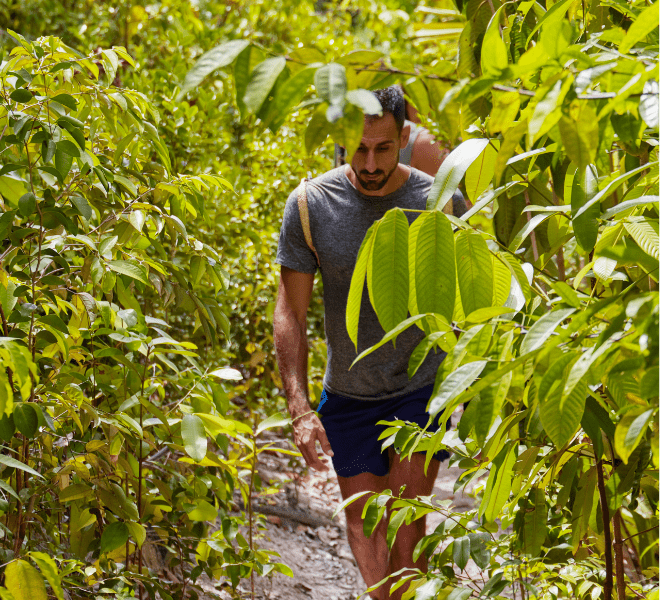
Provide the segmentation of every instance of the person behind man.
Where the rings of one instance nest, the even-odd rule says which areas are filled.
[[[421,126],[418,112],[409,102],[405,100],[405,111],[406,119],[404,125],[410,127],[410,133],[407,145],[400,152],[400,162],[418,169],[434,177],[443,161],[450,152],[449,148],[441,146],[427,129]]]
[[[426,407],[432,393],[435,375],[445,353],[432,351],[411,380],[406,373],[411,352],[425,335],[413,326],[398,336],[396,346],[384,345],[350,368],[357,354],[346,329],[345,314],[351,278],[361,242],[370,226],[392,208],[423,210],[434,178],[399,162],[399,151],[408,142],[409,128],[404,127],[404,99],[398,86],[375,91],[384,111],[381,117],[365,117],[363,139],[350,164],[342,165],[310,181],[306,188],[312,238],[320,264],[306,243],[295,189],[286,202],[276,261],[282,267],[274,319],[274,339],[278,363],[293,422],[294,440],[308,466],[318,470],[328,470],[316,450],[316,441],[332,459],[343,499],[365,490],[379,492],[389,488],[396,494],[405,485],[404,498],[430,494],[441,461],[449,455],[443,451],[435,454],[425,476],[424,471],[425,453],[414,453],[410,461],[395,454],[391,447],[382,452],[378,437],[385,427],[376,425],[377,421],[400,419],[416,422],[423,427],[429,422]],[[424,555],[414,562],[411,555],[418,541],[425,535],[425,518],[400,528],[390,555],[386,543],[387,522],[383,520],[370,537],[364,537],[361,513],[368,494],[346,507],[347,537],[363,577],[368,587],[404,567],[428,568]],[[310,407],[308,394],[306,317],[317,267],[323,278],[327,364],[318,416]],[[358,353],[376,343],[385,335],[365,292],[362,298],[358,335]],[[389,597],[384,585],[371,595],[378,600]],[[438,431],[437,418],[427,430]],[[419,213],[406,212],[410,223]],[[391,598],[400,598],[404,585]]]

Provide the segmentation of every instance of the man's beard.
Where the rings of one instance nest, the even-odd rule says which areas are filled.
[[[360,173],[356,172],[356,177],[362,188],[371,191],[377,191],[383,188],[389,180],[398,165],[395,165],[393,169],[389,173],[385,174],[383,170],[377,170],[371,173],[365,170],[361,171]],[[364,179],[359,175],[378,176],[382,176],[382,179],[376,179],[372,180]]]

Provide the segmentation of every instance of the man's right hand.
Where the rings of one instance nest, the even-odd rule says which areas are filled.
[[[328,471],[329,467],[318,457],[316,446],[316,441],[318,440],[324,453],[330,456],[334,456],[324,428],[318,416],[312,412],[296,420],[293,424],[294,434],[294,442],[296,446],[302,454],[307,465],[312,468],[319,471]]]

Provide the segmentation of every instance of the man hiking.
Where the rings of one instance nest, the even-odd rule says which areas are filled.
[[[294,440],[308,466],[321,471],[328,468],[317,455],[316,440],[325,454],[331,455],[343,499],[365,490],[376,492],[391,489],[395,495],[405,485],[404,498],[431,494],[441,460],[449,456],[443,451],[436,453],[424,475],[425,453],[414,453],[410,461],[395,454],[391,446],[383,453],[378,436],[386,428],[377,421],[400,419],[418,423],[422,428],[429,422],[426,407],[432,392],[436,372],[445,354],[431,352],[412,379],[407,378],[409,355],[425,335],[413,326],[398,336],[395,349],[392,344],[384,345],[349,369],[357,355],[346,328],[346,306],[350,283],[359,248],[368,228],[394,206],[416,210],[423,209],[434,178],[399,162],[399,151],[408,143],[409,129],[405,124],[404,98],[398,85],[374,92],[382,105],[382,117],[366,116],[361,143],[350,164],[342,165],[314,179],[291,194],[285,208],[276,261],[282,267],[274,319],[274,340],[280,372],[293,422]],[[427,561],[423,555],[414,563],[411,556],[417,543],[425,534],[425,518],[400,528],[390,555],[386,543],[387,520],[382,520],[370,537],[364,537],[361,513],[368,494],[346,507],[347,537],[364,580],[369,587],[405,566],[427,570]],[[311,410],[308,397],[306,317],[317,267],[322,271],[327,347],[327,365],[318,415]],[[385,335],[365,292],[362,297],[358,334],[359,352],[375,344]],[[305,192],[309,216],[302,219],[297,194]],[[372,593],[372,599],[383,600],[389,597],[385,584]],[[307,244],[302,222],[308,219],[314,250]],[[407,586],[401,587],[390,597],[399,599]],[[428,431],[438,431],[437,418]],[[418,213],[406,212],[411,223]]]

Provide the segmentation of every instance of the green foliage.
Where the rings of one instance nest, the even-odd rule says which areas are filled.
[[[227,286],[219,252],[193,235],[195,218],[210,222],[204,197],[216,188],[232,190],[228,180],[210,173],[179,175],[172,172],[171,156],[158,135],[159,113],[142,93],[105,84],[94,61],[51,37],[32,42],[12,33],[18,43],[0,69],[4,92],[0,100],[3,164],[0,188],[4,236],[0,277],[1,298],[0,383],[3,416],[2,489],[8,496],[1,509],[7,520],[1,550],[7,564],[5,586],[15,598],[46,598],[44,578],[58,598],[64,586],[82,597],[95,586],[143,586],[150,593],[177,593],[176,586],[192,586],[203,571],[212,577],[227,576],[233,584],[270,561],[265,554],[239,536],[210,535],[205,523],[220,516],[224,531],[236,531],[243,518],[230,515],[234,488],[249,496],[255,486],[254,464],[258,453],[251,428],[227,415],[227,388],[223,381],[243,378],[235,369],[205,369],[196,344],[172,337],[167,314],[187,313],[210,345],[229,334],[218,294]],[[155,541],[174,555],[183,580],[167,589],[150,576],[142,561],[143,544]],[[207,457],[207,447],[225,436],[232,437],[239,452],[215,449]],[[131,59],[122,47],[103,53],[111,63],[114,55]],[[59,563],[31,550],[46,547]],[[19,557],[30,554],[42,573]],[[238,476],[245,467],[251,474],[247,481]]]
[[[466,599],[472,593],[464,576],[454,574],[468,555],[488,576],[481,596],[496,597],[516,585],[528,596],[597,597],[603,586],[604,525],[596,462],[601,457],[610,515],[618,513],[640,561],[641,583],[631,583],[637,594],[652,596],[657,564],[657,238],[657,3],[518,3],[445,2],[438,6],[358,1],[316,10],[310,1],[289,10],[257,0],[229,5],[178,2],[93,3],[29,0],[0,7],[2,22],[28,38],[3,36],[0,172],[2,260],[0,303],[5,319],[0,346],[0,418],[2,513],[9,518],[2,544],[5,573],[34,564],[57,598],[59,586],[84,598],[102,584],[125,592],[142,580],[151,596],[180,594],[139,572],[138,551],[157,540],[170,550],[187,586],[202,572],[237,583],[252,573],[287,572],[237,533],[244,520],[229,513],[235,488],[250,505],[259,430],[287,422],[279,416],[253,427],[277,402],[281,383],[274,367],[270,315],[276,283],[273,255],[282,204],[303,175],[328,169],[328,137],[353,151],[360,139],[364,113],[379,114],[370,90],[400,81],[424,123],[441,141],[457,147],[438,174],[428,211],[409,227],[395,214],[376,224],[362,247],[349,297],[346,325],[355,344],[364,280],[388,331],[381,344],[416,323],[427,335],[410,359],[410,375],[434,346],[449,353],[437,376],[431,413],[470,401],[458,429],[440,440],[399,421],[383,435],[405,452],[449,447],[465,472],[459,486],[487,473],[476,512],[453,514],[415,549],[431,558],[427,577],[405,576],[396,585],[412,582],[405,597]],[[388,544],[400,526],[439,508],[428,499],[396,500],[389,517]],[[311,379],[318,393],[323,367],[320,301],[312,309]],[[461,220],[439,214],[462,180],[474,207]],[[386,513],[375,498],[364,517],[371,530]],[[203,522],[218,515],[223,527],[210,535]],[[447,271],[437,257],[455,249]],[[49,563],[33,548],[46,548],[56,560]],[[127,534],[128,546],[109,549]],[[461,260],[467,250],[480,260]]]
[[[646,114],[642,90],[654,90],[658,72],[656,29],[640,22],[653,8],[632,2],[624,13],[633,23],[626,34],[597,8],[585,14],[566,1],[556,3],[547,11],[530,12],[528,3],[499,7],[484,30],[480,75],[458,81],[444,96],[441,110],[456,106],[466,140],[451,153],[438,172],[429,201],[428,211],[441,208],[463,179],[476,206],[461,219],[451,218],[456,232],[444,231],[441,244],[455,244],[456,292],[448,285],[436,290],[437,305],[419,301],[434,290],[428,283],[421,292],[420,275],[438,269],[437,253],[419,252],[420,234],[432,212],[422,214],[411,228],[411,250],[400,252],[415,283],[408,305],[411,315],[429,311],[452,316],[459,337],[438,373],[428,412],[450,412],[470,400],[456,432],[425,434],[418,427],[394,421],[382,437],[386,446],[395,440],[403,455],[425,448],[428,460],[437,448],[451,448],[456,463],[466,469],[459,487],[488,472],[476,511],[462,516],[450,535],[445,527],[424,538],[418,549],[427,551],[441,585],[452,584],[461,595],[460,579],[445,564],[465,569],[472,544],[468,532],[492,533],[496,519],[513,533],[485,538],[493,557],[505,547],[520,558],[501,568],[482,558],[479,568],[493,570],[481,596],[496,597],[509,585],[524,587],[537,598],[554,585],[563,590],[561,597],[583,598],[613,584],[582,563],[575,577],[567,581],[561,568],[569,557],[583,558],[587,549],[600,566],[613,538],[603,514],[625,521],[631,550],[644,558],[638,572],[652,579],[657,556],[645,536],[657,526],[658,411],[656,382],[658,365],[658,185],[657,124],[654,116],[638,127],[638,115]],[[427,318],[426,337],[411,359],[411,374],[430,347],[444,338],[445,326]],[[397,500],[408,511],[390,516],[389,544],[401,524],[412,522],[419,500]],[[402,287],[383,288],[366,277],[373,307],[395,301]],[[398,258],[365,238],[361,253],[369,253],[374,264],[392,265]],[[413,321],[401,315],[378,345],[363,352],[359,359],[388,340]],[[404,599],[432,585],[428,577],[414,581]],[[597,484],[599,470],[610,491],[604,497]],[[451,542],[443,552],[432,554],[439,541]],[[526,30],[521,37],[513,36],[521,19]],[[620,468],[630,474],[627,485],[621,485]],[[600,40],[600,45],[579,46],[585,39]],[[419,78],[427,82],[434,76],[430,70]],[[352,282],[351,293],[362,285],[362,279]],[[393,218],[390,212],[375,227]]]

